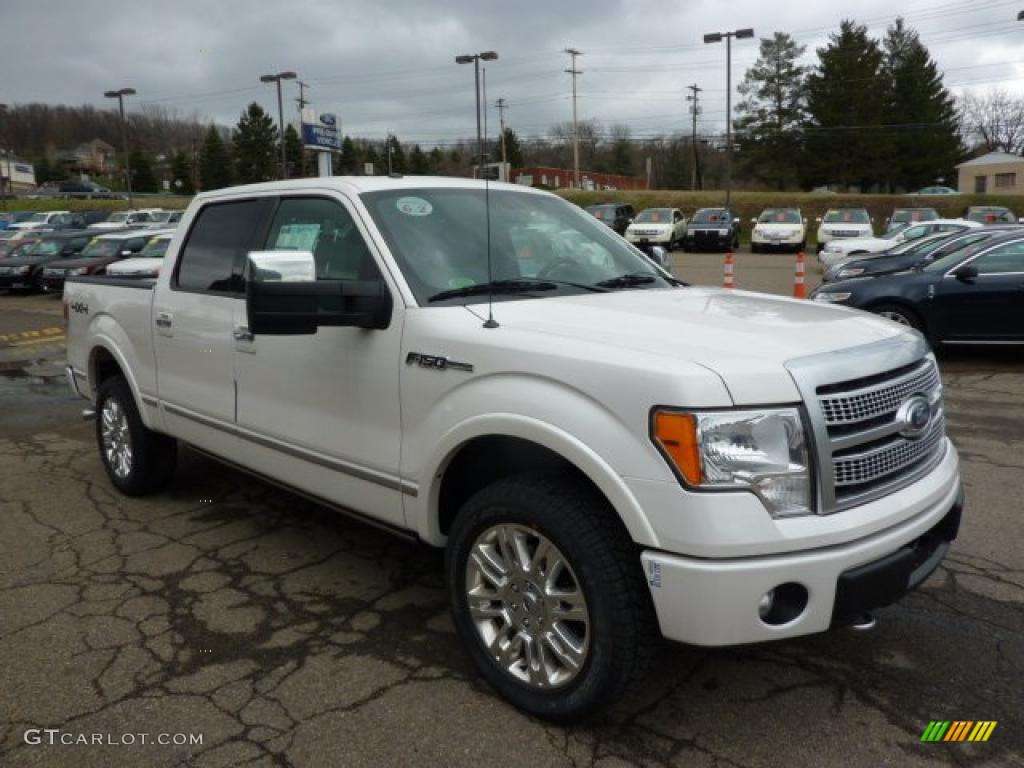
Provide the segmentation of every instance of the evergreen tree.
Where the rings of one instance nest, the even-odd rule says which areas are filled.
[[[610,153],[607,165],[611,173],[627,175],[633,173],[633,146],[629,127],[625,125],[612,125],[610,131],[611,144]]]
[[[522,147],[519,138],[512,128],[506,127],[504,133],[504,141],[506,157],[507,161],[513,169],[520,168],[524,166]]]
[[[428,155],[428,161],[429,173],[433,175],[439,174],[444,160],[443,152],[439,148],[435,146]]]
[[[203,144],[200,151],[199,164],[199,176],[201,188],[205,190],[215,189],[230,186],[233,180],[231,159],[229,151],[221,136],[220,132],[215,125],[211,125],[208,130]]]
[[[192,177],[192,165],[188,156],[184,153],[179,151],[173,156],[171,168],[171,190],[179,194],[190,195],[195,193]]]
[[[252,102],[241,116],[234,132],[233,141],[235,168],[235,176],[238,183],[253,183],[267,181],[279,178],[279,132],[272,119],[257,102]]]
[[[355,144],[350,137],[346,135],[342,142],[339,164],[339,173],[353,175],[361,172],[359,157]]]
[[[139,149],[134,149],[129,153],[132,175],[132,191],[143,193],[155,193],[159,191],[159,183],[153,171],[148,155]]]
[[[44,154],[33,165],[35,177],[37,185],[41,185],[48,181],[59,180],[59,171],[56,171]]]
[[[735,107],[739,116],[734,123],[740,149],[738,157],[740,167],[744,172],[781,190],[796,180],[793,158],[798,155],[801,139],[801,125],[804,118],[804,94],[806,69],[797,63],[807,47],[797,45],[789,34],[777,32],[770,38],[761,38],[759,58],[747,72],[737,89],[744,99]]]
[[[422,150],[419,144],[415,144],[410,152],[409,163],[410,173],[416,175],[425,175],[429,173],[429,167],[427,155]]]
[[[305,151],[301,140],[294,126],[290,123],[285,130],[285,151],[289,178],[299,178],[307,175],[305,159]]]
[[[827,46],[817,50],[819,64],[807,77],[807,122],[805,126],[804,181],[810,184],[834,183],[867,191],[886,175],[887,145],[889,134],[884,127],[885,111],[882,107],[888,90],[883,70],[883,54],[877,42],[869,37],[865,26],[844,19],[838,33],[831,35]]]
[[[936,65],[915,31],[906,27],[901,17],[888,30],[883,42],[884,56],[883,70],[889,85],[885,114],[891,136],[888,180],[891,187],[912,190],[935,182],[939,177],[955,177],[954,166],[961,152],[957,114],[954,99],[944,86]]]

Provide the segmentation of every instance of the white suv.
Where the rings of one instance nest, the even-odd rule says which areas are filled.
[[[647,208],[637,214],[633,221],[626,229],[625,238],[635,245],[660,245],[670,250],[683,239],[686,229],[686,220],[679,209],[665,208]]]
[[[773,249],[800,251],[806,249],[806,221],[799,208],[767,208],[758,217],[751,220],[753,227],[751,235],[751,252],[756,253]]]
[[[862,208],[837,208],[828,210],[823,217],[816,219],[819,224],[816,240],[818,253],[829,243],[837,239],[870,237],[873,235],[872,220],[866,209]]]

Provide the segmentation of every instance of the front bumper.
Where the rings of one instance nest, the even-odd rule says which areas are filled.
[[[45,292],[62,292],[65,281],[65,276],[44,276],[42,282],[42,287]]]
[[[916,516],[879,533],[848,543],[814,550],[761,557],[720,559],[691,558],[648,549],[640,555],[663,635],[672,640],[703,646],[723,646],[774,640],[818,633],[850,622],[868,610],[890,604],[920,584],[937,568],[957,533],[963,502],[963,489],[957,481],[941,499]],[[784,623],[769,624],[761,619],[758,608],[763,595],[785,584],[795,584],[806,590],[806,604]]]
[[[684,236],[684,246],[699,250],[702,249],[724,249],[729,248],[732,244],[732,233],[720,234],[719,230],[698,230],[694,231],[688,231]]]
[[[32,280],[31,274],[10,274],[6,275],[0,275],[0,288],[23,288],[27,287],[31,284]]]

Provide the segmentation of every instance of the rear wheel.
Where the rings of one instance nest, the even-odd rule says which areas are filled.
[[[560,721],[576,720],[617,699],[648,665],[659,634],[636,548],[608,503],[585,484],[559,476],[525,475],[501,480],[475,494],[461,510],[453,526],[446,555],[446,574],[456,628],[481,674],[505,699],[533,715]]]
[[[919,331],[923,330],[923,325],[919,317],[911,310],[898,304],[881,304],[870,308],[872,312],[896,323]]]
[[[114,376],[104,381],[98,389],[96,403],[97,412],[96,435],[100,456],[111,482],[123,493],[130,496],[146,495],[160,489],[170,480],[176,467],[177,445],[174,439],[149,429],[143,424],[128,382],[122,376]]]

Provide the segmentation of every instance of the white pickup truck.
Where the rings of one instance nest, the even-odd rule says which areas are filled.
[[[172,478],[178,442],[385,528],[446,550],[445,571],[456,629],[482,675],[509,701],[536,715],[556,719],[579,718],[614,699],[647,666],[659,636],[696,645],[717,646],[783,639],[871,622],[870,611],[899,599],[936,569],[957,532],[963,500],[956,451],[945,434],[941,382],[934,358],[920,334],[866,313],[767,295],[686,286],[652,263],[601,223],[554,195],[517,186],[456,179],[364,177],[293,180],[203,193],[192,202],[173,238],[156,281],[70,277],[65,289],[70,385],[93,403],[99,452],[112,484],[128,495],[153,492]]]

